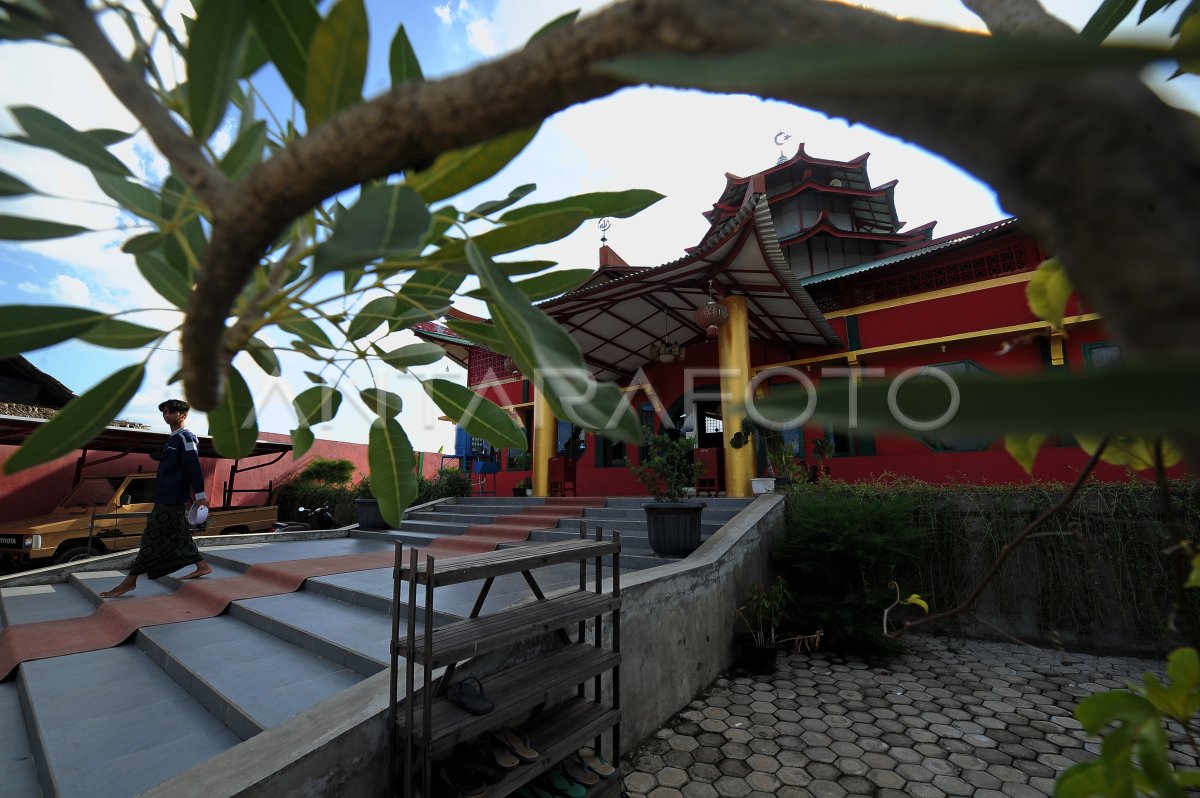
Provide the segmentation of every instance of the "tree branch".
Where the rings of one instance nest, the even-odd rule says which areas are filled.
[[[80,0],[43,0],[42,4],[53,14],[54,29],[68,40],[92,64],[114,95],[145,128],[155,144],[187,184],[211,208],[219,206],[229,183],[226,177],[205,158],[199,146],[174,120],[149,87],[141,75],[122,58],[99,27],[94,16]]]
[[[923,617],[915,621],[906,621],[900,628],[893,632],[886,632],[886,613],[885,617],[885,637],[897,638],[916,628],[966,612],[972,607],[995,576],[1010,554],[1028,538],[1050,518],[1068,508],[1100,460],[1109,440],[1107,435],[1101,442],[1073,484],[1059,500],[1035,519],[1015,538],[1004,546],[970,595],[962,602],[954,608]]]
[[[1070,37],[1075,35],[1074,30],[1064,22],[1046,12],[1037,0],[961,0],[962,5],[982,19],[993,35],[1014,35]]]

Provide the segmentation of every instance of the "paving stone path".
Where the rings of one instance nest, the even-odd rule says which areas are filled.
[[[1087,735],[1072,715],[1076,702],[1092,693],[1124,686],[1147,670],[1163,671],[1162,661],[1031,650],[1023,646],[912,635],[908,653],[878,667],[834,654],[780,655],[778,670],[770,677],[730,675],[719,680],[623,762],[624,787],[631,798],[755,798],[772,795],[787,798],[841,798],[846,795],[885,798],[968,796],[975,798],[1032,798],[1052,795],[1057,772],[1097,755],[1100,741]],[[1171,759],[1182,766],[1197,765],[1177,739]]]

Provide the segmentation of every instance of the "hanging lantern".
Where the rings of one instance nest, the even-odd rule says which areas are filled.
[[[711,301],[707,304],[697,309],[695,313],[694,318],[697,324],[706,328],[707,338],[713,338],[717,336],[719,328],[729,320],[729,310],[721,304]]]

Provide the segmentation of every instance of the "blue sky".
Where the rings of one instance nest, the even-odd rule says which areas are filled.
[[[631,265],[653,266],[678,258],[707,228],[701,215],[723,188],[725,172],[747,175],[772,165],[781,152],[772,139],[780,129],[793,136],[784,149],[790,156],[799,142],[818,157],[847,159],[870,151],[869,174],[877,185],[897,178],[896,202],[901,216],[911,227],[936,219],[938,236],[994,221],[1005,215],[988,188],[934,155],[859,125],[758,98],[636,88],[559,114],[547,121],[529,148],[502,173],[455,204],[462,208],[533,181],[539,187],[529,201],[544,201],[587,191],[651,188],[668,197],[634,219],[614,221],[608,241]],[[165,328],[178,324],[178,316],[147,286],[120,247],[129,223],[98,190],[88,171],[47,152],[0,140],[0,168],[59,198],[0,200],[0,213],[53,218],[102,231],[65,240],[18,245],[0,242],[0,304],[76,304],[108,311],[151,308],[128,319]],[[388,88],[387,48],[397,25],[404,23],[428,78],[456,72],[520,46],[544,23],[571,9],[591,10],[605,3],[562,0],[449,0],[443,3],[367,0],[372,38],[365,96],[372,97]],[[38,104],[79,128],[110,127],[133,131],[135,123],[110,96],[88,65],[69,51],[35,44],[0,44],[0,106]],[[70,343],[33,352],[27,357],[78,393],[113,371],[147,355]],[[289,397],[310,385],[301,372],[313,365],[300,356],[287,356],[282,379],[272,379],[248,364],[244,369],[261,407],[260,429],[284,432],[295,425]],[[392,374],[383,386],[406,397],[402,420],[418,449],[452,448],[453,433],[413,380]],[[171,339],[150,358],[147,383],[122,417],[160,425],[156,404],[179,389],[165,383],[178,366],[177,341]],[[982,27],[956,0],[877,0],[869,4],[884,11],[965,27]],[[551,259],[571,268],[595,267],[600,233],[589,223],[565,240],[521,255]],[[150,185],[161,182],[166,167],[141,134],[113,150]],[[362,441],[373,416],[354,401],[347,401],[335,422],[315,428],[319,436]],[[1043,5],[1077,28],[1086,21],[1097,1],[1050,0]],[[1187,76],[1166,88],[1171,103],[1200,109],[1197,77]],[[268,68],[254,82],[278,113],[289,114],[278,76]],[[1128,22],[1121,30],[1144,36],[1162,36],[1175,12],[1136,30]],[[421,374],[464,380],[462,369],[444,363],[425,368]],[[7,112],[0,112],[0,134],[19,130]],[[234,118],[213,139],[218,146],[227,146]],[[204,433],[207,419],[197,412],[189,425]],[[169,0],[171,15],[189,8],[183,0]],[[412,340],[400,333],[384,342],[390,347]]]

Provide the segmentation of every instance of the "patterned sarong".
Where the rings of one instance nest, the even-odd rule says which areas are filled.
[[[182,504],[155,504],[147,521],[147,525],[141,539],[139,552],[130,569],[131,574],[148,574],[150,578],[157,579],[189,565],[194,564],[202,559],[187,523],[186,505]]]

